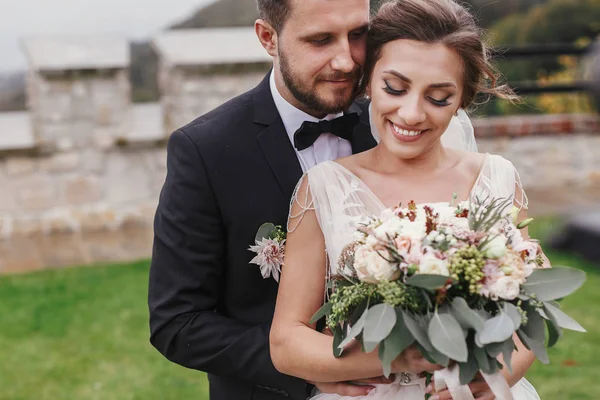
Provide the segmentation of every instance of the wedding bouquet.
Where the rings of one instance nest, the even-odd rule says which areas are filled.
[[[366,353],[377,349],[385,374],[389,376],[392,362],[402,351],[414,344],[430,362],[446,366],[453,360],[458,363],[461,384],[468,385],[479,371],[489,375],[495,374],[503,367],[497,359],[501,353],[509,369],[512,354],[516,347],[512,337],[515,332],[523,343],[542,363],[549,363],[546,347],[552,347],[562,335],[562,329],[585,331],[580,325],[562,311],[556,301],[576,291],[585,282],[585,272],[569,268],[545,268],[541,249],[536,241],[524,239],[520,232],[532,219],[516,224],[517,209],[506,212],[513,203],[509,200],[476,199],[470,202],[434,206],[410,204],[405,208],[388,209],[380,216],[360,225],[355,234],[355,240],[345,247],[337,262],[337,272],[329,284],[330,293],[327,303],[312,317],[312,324],[325,316],[328,327],[334,332],[334,353],[338,358],[353,339],[359,340]],[[546,326],[548,331],[547,343],[545,339]]]

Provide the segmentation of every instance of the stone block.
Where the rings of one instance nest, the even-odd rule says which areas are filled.
[[[6,174],[4,162],[0,162],[0,213],[13,211],[15,208],[15,193],[12,180],[11,182]]]
[[[8,241],[0,241],[0,254],[3,254],[0,258],[0,273],[5,274],[9,274],[29,272],[42,269],[44,265],[42,260],[39,256],[37,248],[34,241],[29,238],[15,238]]]
[[[107,169],[105,182],[107,194],[107,201],[111,204],[117,204],[137,201],[147,199],[150,195],[150,190],[149,183],[150,173],[145,166],[142,157],[138,153],[121,150],[115,150],[107,155]]]
[[[79,231],[79,223],[73,216],[72,212],[66,208],[61,208],[63,209],[53,210],[45,214],[42,219],[42,232],[46,235],[74,233]]]
[[[117,130],[112,127],[98,127],[93,130],[93,145],[96,149],[105,150],[109,149],[114,146],[116,141],[117,135]]]
[[[92,176],[78,176],[65,179],[63,189],[63,197],[66,204],[70,206],[74,205],[91,204],[98,202],[102,199],[102,186],[99,178]]]
[[[42,234],[43,232],[41,219],[37,217],[17,217],[13,219],[12,235],[18,237],[29,237]]]
[[[87,253],[86,248],[80,235],[76,234],[63,233],[59,233],[49,236],[43,236],[33,239],[37,246],[39,256],[42,260],[45,268],[60,268],[74,266],[79,266],[88,264],[92,261]]]
[[[19,210],[24,212],[46,210],[55,206],[57,202],[57,195],[58,191],[56,187],[56,183],[48,179],[48,176],[34,175],[15,183],[16,203]]]
[[[0,241],[7,239],[9,239],[12,235],[13,225],[12,218],[9,214],[3,213],[4,214],[0,214]]]
[[[36,120],[35,128],[36,140],[42,147],[53,150],[68,151],[74,148],[85,148],[91,145],[94,132],[94,127],[91,121],[56,123],[44,123]]]
[[[37,108],[33,110],[35,118],[45,122],[64,122],[73,119],[75,115],[74,111],[77,106],[71,94],[67,92],[50,90],[48,93],[40,94],[36,101]]]
[[[40,159],[40,170],[44,172],[56,173],[57,172],[65,172],[74,170],[78,168],[80,164],[81,155],[76,152],[72,152],[62,153],[57,153]]]
[[[32,174],[37,170],[37,159],[33,157],[23,156],[11,156],[6,159],[5,166],[6,175],[10,177],[14,177]]]
[[[114,229],[118,226],[119,222],[115,213],[113,210],[106,206],[96,207],[83,210],[76,210],[72,212],[75,218],[79,223],[81,232],[96,232],[108,229]]]
[[[84,149],[82,152],[82,164],[85,171],[96,173],[100,173],[104,172],[105,166],[105,153],[101,151],[94,149]]]

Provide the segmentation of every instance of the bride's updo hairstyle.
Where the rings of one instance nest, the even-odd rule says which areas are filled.
[[[479,28],[473,16],[463,7],[452,0],[393,0],[383,4],[371,22],[368,38],[367,54],[364,77],[362,84],[363,93],[371,79],[374,68],[381,55],[381,51],[385,44],[400,39],[405,39],[434,44],[440,43],[456,53],[462,61],[464,74],[463,96],[461,100],[461,109],[472,105],[477,94],[482,93],[513,101],[518,98],[507,85],[498,85],[498,76],[495,68],[491,65],[487,48],[483,40],[483,30]]]

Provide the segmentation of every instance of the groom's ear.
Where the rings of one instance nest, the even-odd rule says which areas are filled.
[[[262,19],[258,19],[255,23],[255,30],[256,34],[262,45],[271,57],[276,57],[278,53],[277,50],[277,42],[278,38],[275,29],[268,23]]]

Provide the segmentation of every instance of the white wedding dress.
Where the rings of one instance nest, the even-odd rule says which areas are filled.
[[[306,211],[314,209],[325,239],[328,267],[327,281],[336,271],[337,260],[344,246],[353,240],[353,235],[359,223],[369,217],[378,216],[386,207],[363,181],[342,165],[334,161],[328,161],[319,164],[308,171],[296,188],[292,201],[302,210],[289,218],[288,232],[292,232],[301,221]],[[518,207],[527,207],[527,200],[518,175],[511,162],[499,156],[487,154],[470,196],[501,198],[512,198]],[[376,389],[363,398],[374,399],[390,399],[415,400],[424,398],[424,381],[414,374],[398,374],[395,383],[384,385],[377,385]],[[527,380],[523,379],[511,389],[514,400],[538,400],[539,396],[531,384]],[[328,394],[319,394],[311,400],[336,400],[357,398]],[[308,185],[301,184],[308,178]],[[433,208],[441,203],[432,203]],[[299,192],[306,189],[306,193]],[[305,201],[299,199],[311,199]]]

